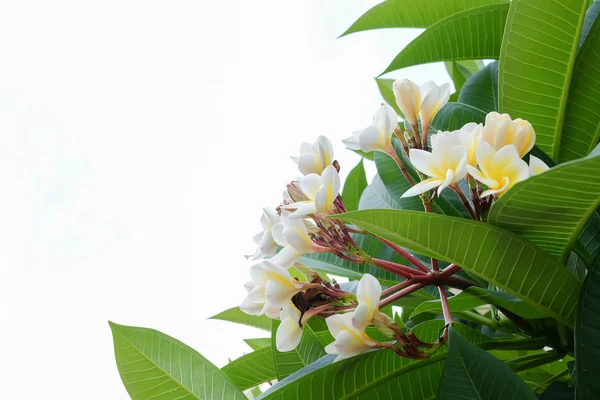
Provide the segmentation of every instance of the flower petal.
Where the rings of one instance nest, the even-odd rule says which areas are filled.
[[[529,167],[532,175],[537,175],[549,170],[549,167],[540,159],[532,155],[530,155],[529,162]]]
[[[380,130],[380,128],[374,125],[371,125],[363,130],[360,135],[359,138],[360,149],[365,152],[378,151],[385,151],[386,145],[386,134]]]
[[[357,131],[353,133],[353,135],[342,140],[342,141],[347,148],[354,150],[360,150],[359,137],[359,133],[363,131]]]
[[[420,115],[421,101],[421,90],[415,83],[406,79],[393,81],[393,90],[396,102],[402,113],[411,126],[416,126],[419,113]]]
[[[438,166],[435,158],[432,153],[423,150],[415,149],[410,149],[409,153],[409,157],[412,164],[417,170],[426,175],[431,177],[442,178],[438,170]]]
[[[430,190],[439,186],[444,182],[444,180],[435,178],[431,178],[425,180],[418,183],[414,186],[406,191],[401,197],[403,198],[415,196]]]
[[[283,352],[287,352],[292,350],[296,348],[300,342],[302,336],[303,330],[299,326],[298,322],[291,317],[287,317],[281,321],[276,333],[276,347],[278,351]]]

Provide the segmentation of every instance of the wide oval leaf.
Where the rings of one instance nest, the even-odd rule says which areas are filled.
[[[122,380],[132,400],[142,400],[162,398],[178,398],[210,400],[230,399],[235,400],[246,400],[246,396],[232,382],[228,376],[211,363],[195,350],[174,338],[153,329],[125,326],[109,322],[113,336],[116,362]]]
[[[530,240],[565,263],[569,255],[569,251],[594,211],[600,204],[600,181],[597,176],[600,169],[600,156],[594,156],[559,165],[541,174],[518,183],[493,204],[487,222],[516,233]]]
[[[367,185],[367,179],[362,158],[359,163],[352,169],[345,180],[342,195],[345,206],[348,211],[352,211],[358,209],[360,199],[363,192]]]
[[[510,114],[514,118],[522,118],[532,123],[537,135],[537,145],[554,159],[558,161],[562,128],[572,71],[584,16],[589,0],[551,1],[527,0],[512,0],[510,8],[500,55],[499,72],[499,112]]]
[[[598,95],[600,91],[600,79],[598,79],[598,71],[600,67],[600,18],[596,18],[589,30],[587,37],[576,58],[569,90],[569,95],[565,113],[564,124],[560,149],[560,161],[564,162],[583,157],[589,154],[599,141],[600,137],[600,99]],[[600,3],[596,2],[591,6],[595,9],[600,9]]]
[[[357,32],[376,29],[391,28],[426,28],[438,21],[459,12],[480,6],[497,3],[507,3],[509,0],[455,0],[451,1],[445,0],[387,0],[375,6],[369,10],[351,25],[340,37],[341,37]]]
[[[582,288],[575,328],[575,362],[577,374],[577,392],[581,399],[585,399],[600,398],[600,365],[598,361],[600,358],[600,343],[598,339],[600,335],[600,258],[599,256],[586,277]]]
[[[437,22],[428,28],[401,51],[381,75],[396,70],[410,66],[441,61],[488,59],[495,59],[499,57],[503,33],[508,11],[509,3],[500,3],[474,8],[455,14]]]
[[[439,386],[437,399],[442,400],[469,399],[504,400],[502,399],[536,400],[537,398],[521,378],[517,375],[504,363],[485,351],[473,345],[463,338],[451,327],[449,331],[449,349],[442,379]]]
[[[573,324],[580,287],[575,278],[556,260],[537,246],[522,237],[511,232],[485,223],[434,214],[401,210],[363,210],[340,215],[336,217],[413,251],[453,263],[509,292],[570,326]]]
[[[465,83],[462,88],[458,98],[459,103],[467,104],[477,108],[486,113],[498,110],[498,62],[494,61],[472,75]]]
[[[236,359],[223,367],[222,370],[239,389],[245,390],[256,386],[268,381],[276,379],[276,374],[273,359],[273,354],[270,346],[267,346],[250,353],[244,355]]]

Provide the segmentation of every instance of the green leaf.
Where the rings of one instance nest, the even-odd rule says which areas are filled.
[[[326,354],[323,347],[316,336],[309,324],[305,324],[303,329],[302,338],[299,345],[293,350],[288,352],[279,352],[276,347],[276,332],[280,322],[276,320],[272,320],[272,339],[271,344],[272,352],[276,373],[277,379],[281,380],[317,360]]]
[[[388,394],[393,393],[394,399],[405,400],[421,400],[430,399],[435,396],[445,357],[445,349],[441,348],[438,353],[428,359],[420,361],[409,360],[399,356],[390,350],[376,350],[348,359],[333,363],[334,356],[327,356],[275,385],[258,399],[281,400],[294,399],[311,400],[356,399],[361,400],[390,398]],[[423,341],[436,341],[445,322],[438,320],[424,322],[413,329],[414,333]],[[455,329],[476,344],[488,342],[489,338],[457,322]]]
[[[595,263],[589,271],[583,284],[575,327],[575,362],[577,374],[577,389],[578,397],[582,399],[600,398],[600,365],[598,361],[600,358],[600,343],[598,340],[600,333],[600,257],[597,257]]]
[[[461,90],[458,100],[461,103],[470,105],[486,113],[498,110],[498,62],[494,61],[479,71],[473,74],[465,83]]]
[[[560,144],[560,161],[563,162],[586,156],[596,145],[600,138],[600,100],[597,95],[600,91],[600,81],[598,74],[600,63],[600,18],[597,18],[590,28],[588,35],[576,58],[569,90],[569,95],[565,113],[562,140]],[[591,7],[600,8],[600,3],[595,6]]]
[[[245,390],[275,379],[276,375],[273,359],[273,353],[271,347],[267,346],[242,356],[231,362],[221,369],[239,389]]]
[[[462,338],[451,326],[449,336],[449,349],[445,367],[438,391],[438,400],[471,399],[481,399],[492,400],[513,399],[524,400],[529,399],[536,400],[536,397],[522,380],[504,363],[485,351],[471,344]]]
[[[444,107],[440,109],[433,120],[429,131],[429,135],[434,134],[439,130],[444,131],[452,131],[460,129],[466,124],[470,122],[481,123],[485,123],[486,112],[467,104],[457,103],[447,103]]]
[[[213,319],[227,321],[245,325],[257,328],[268,331],[272,330],[271,329],[271,319],[265,315],[257,316],[249,315],[240,310],[239,307],[233,307],[211,317],[208,319]]]
[[[371,152],[364,152],[360,150],[347,149],[352,151],[363,158],[371,161],[373,160],[373,151]]]
[[[600,12],[600,2],[594,1],[589,7],[586,12],[578,46],[578,52],[585,41],[597,17]]]
[[[441,61],[495,59],[499,57],[503,33],[509,6],[508,2],[474,8],[454,14],[433,24],[401,51],[381,75],[410,66]]]
[[[453,81],[455,89],[455,94],[459,93],[465,83],[471,76],[482,68],[483,68],[483,62],[479,60],[467,60],[463,61],[453,61],[445,62],[445,66],[448,73],[450,77]]]
[[[492,290],[475,287],[471,287],[448,299],[451,311],[456,312],[470,310],[483,305],[492,304],[506,309],[526,319],[544,318],[546,315],[530,305],[506,292]],[[412,318],[420,313],[434,311],[442,311],[440,299],[436,299],[421,303],[409,317]]]
[[[246,400],[246,396],[237,388],[227,376],[195,350],[181,342],[161,332],[151,329],[119,325],[109,321],[113,337],[116,362],[122,380],[129,395],[133,400],[186,398],[207,400],[218,399]]]
[[[251,338],[249,339],[244,339],[244,342],[254,350],[257,350],[264,347],[272,345],[271,344],[271,338]]]
[[[497,200],[490,211],[488,222],[516,233],[530,240],[566,264],[570,249],[595,209],[600,205],[600,181],[597,174],[600,169],[600,156],[581,159],[559,165],[544,173],[518,183]]]
[[[401,210],[365,210],[338,215],[337,218],[356,225],[365,230],[399,245],[422,254],[456,264],[545,312],[572,327],[580,287],[575,278],[556,260],[538,247],[518,235],[491,225],[479,222],[433,214]]]
[[[367,185],[367,180],[362,158],[358,165],[353,168],[348,175],[345,181],[342,194],[343,200],[347,210],[350,211],[357,210],[361,196]]]
[[[559,381],[560,382],[554,382],[550,384],[538,398],[540,400],[573,400],[575,397],[575,392],[574,388],[569,387],[568,383]]]
[[[505,0],[455,0],[451,1],[445,0],[389,0],[376,5],[364,14],[349,27],[340,37],[348,35],[352,33],[369,30],[387,28],[426,28],[438,21],[459,12],[476,7],[490,4],[508,2]]]
[[[399,108],[395,100],[395,96],[393,92],[393,85],[394,79],[386,79],[374,78],[375,80],[381,95],[384,101],[395,110],[398,115],[403,119],[403,114]],[[373,154],[372,152],[369,154]]]
[[[499,112],[510,114],[514,118],[521,118],[529,121],[536,130],[536,144],[556,161],[559,157],[559,151],[561,144],[561,133],[574,60],[587,4],[586,0],[554,1],[524,0],[513,0],[510,7],[500,56],[499,71]]]

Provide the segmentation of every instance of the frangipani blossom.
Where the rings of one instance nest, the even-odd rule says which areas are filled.
[[[467,152],[467,159],[466,161],[468,165],[475,166],[477,165],[476,156],[476,151],[477,145],[481,137],[483,126],[484,125],[471,122],[463,126],[460,130],[454,131],[458,140],[460,144],[464,146]]]
[[[303,330],[300,326],[300,322],[299,322],[301,314],[299,310],[290,302],[281,310],[280,318],[281,322],[276,332],[276,346],[278,351],[283,352],[291,351],[297,347],[300,342],[302,336]]]
[[[356,329],[352,323],[354,312],[343,314],[338,314],[331,316],[326,319],[327,326],[335,341],[325,347],[325,351],[329,354],[336,354],[337,356],[334,362],[342,360],[362,353],[378,346],[379,342],[373,340],[362,330]]]
[[[529,167],[531,176],[536,175],[538,175],[549,170],[549,166],[546,164],[540,159],[530,154],[529,159]]]
[[[302,143],[300,150],[300,155],[297,157],[292,157],[292,160],[297,163],[299,170],[304,176],[312,173],[320,175],[326,167],[332,164],[334,154],[332,145],[328,138],[324,136],[319,136],[313,144],[307,143]]]
[[[439,86],[432,81],[428,81],[422,85],[420,89],[422,98],[422,102],[420,112],[421,123],[425,132],[429,127],[433,119],[439,110],[448,102],[450,94],[450,87],[448,83],[443,84]]]
[[[270,208],[263,208],[263,214],[260,221],[263,231],[254,236],[254,242],[259,245],[259,246],[252,258],[255,260],[267,256],[271,256],[275,254],[277,249],[277,244],[273,239],[271,231],[275,224],[279,223],[280,218],[276,211]]]
[[[476,153],[479,169],[467,165],[468,172],[478,181],[488,186],[488,190],[484,191],[481,196],[483,197],[491,195],[499,197],[517,183],[528,178],[530,174],[529,166],[521,158],[516,148],[512,145],[506,145],[497,151],[488,143],[483,140],[479,142]]]
[[[289,255],[282,255],[280,259],[290,258],[294,258],[293,250],[296,254],[294,261],[303,254],[328,251],[328,249],[321,246],[316,243],[311,239],[307,225],[309,225],[310,229],[316,231],[318,228],[310,221],[302,219],[294,219],[289,211],[283,211],[282,216],[282,222],[273,228],[273,236],[277,243],[285,247],[279,252],[288,251]],[[272,260],[278,258],[279,253],[271,259]],[[292,265],[286,265],[287,268]],[[285,249],[291,248],[290,251]]]
[[[295,280],[288,271],[287,269],[268,260],[263,260],[250,268],[250,272],[253,279],[259,287],[264,288],[264,298],[268,306],[275,308],[281,308],[287,305],[291,298],[297,293],[303,290],[304,284]],[[248,297],[253,293],[251,292]]]
[[[536,136],[535,132],[532,126],[528,121],[520,119],[512,120],[508,114],[500,114],[496,112],[490,112],[486,117],[485,124],[482,133],[482,139],[492,146],[493,150],[499,150],[503,147],[510,144],[514,145],[518,153],[521,158],[531,150],[535,144]]]
[[[421,111],[421,104],[422,100],[421,91],[418,85],[407,79],[393,81],[393,91],[396,101],[396,103],[411,127],[416,127],[418,124],[418,118]]]
[[[413,166],[422,173],[430,177],[430,178],[420,182],[405,192],[401,197],[409,197],[421,194],[432,189],[437,188],[438,194],[447,187],[459,181],[464,178],[467,172],[466,166],[467,158],[467,152],[464,146],[461,145],[454,133],[450,132],[443,132],[439,131],[438,134],[431,137],[432,149],[431,153],[423,150],[415,149],[411,149],[409,153],[409,157]]]
[[[329,215],[335,213],[335,208],[333,203],[339,194],[341,184],[338,172],[332,164],[325,169],[321,175],[311,174],[299,178],[297,186],[291,185],[288,188],[288,193],[294,202],[283,206],[284,209],[293,211],[289,219],[300,219],[310,214],[319,213],[325,215]]]
[[[254,281],[249,281],[244,286],[248,295],[244,300],[240,306],[240,309],[244,312],[250,315],[260,315],[265,314],[273,319],[278,319],[282,308],[270,307],[270,305],[266,304],[265,288],[260,286]]]
[[[394,109],[388,105],[382,104],[374,116],[372,124],[363,130],[354,132],[352,136],[343,140],[343,143],[349,148],[353,150],[361,150],[365,152],[378,151],[386,152],[393,151],[391,139],[398,122],[398,117]]]
[[[358,286],[356,294],[357,300],[359,304],[356,308],[353,314],[352,323],[354,327],[360,331],[362,331],[371,324],[375,314],[379,312],[378,306],[382,290],[381,286],[375,277],[369,274],[365,274],[361,279]]]

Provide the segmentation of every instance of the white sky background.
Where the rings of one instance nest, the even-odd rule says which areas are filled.
[[[344,177],[359,158],[343,148],[340,140],[368,124],[381,101],[373,77],[383,70],[401,48],[416,36],[417,30],[391,30],[361,33],[335,40],[362,13],[377,2],[364,0],[260,1],[0,1],[0,265],[1,398],[127,399],[115,365],[109,321],[158,329],[189,344],[219,366],[249,350],[241,338],[266,336],[260,331],[206,318],[242,302],[248,265],[243,255],[255,251],[251,236],[258,231],[261,206],[278,204],[284,184],[298,175],[290,158],[302,143],[325,133],[333,142]],[[420,83],[433,78],[440,84],[448,79],[441,64],[406,69],[392,77],[408,77]]]

